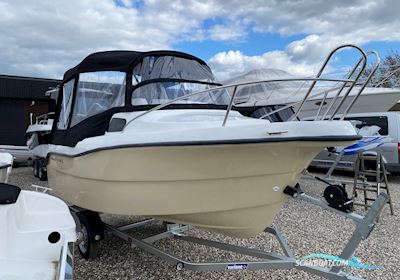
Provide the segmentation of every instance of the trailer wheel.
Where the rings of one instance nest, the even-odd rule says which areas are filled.
[[[33,162],[33,173],[34,177],[38,177],[38,163],[37,159],[34,159]]]
[[[38,176],[37,176],[40,180],[41,181],[46,181],[47,179],[47,171],[45,169],[45,165],[44,160],[38,160]]]
[[[81,226],[82,238],[78,244],[78,249],[81,256],[85,259],[93,259],[97,257],[100,249],[100,242],[104,237],[104,232],[102,223],[100,217],[98,213],[87,210],[86,211],[78,212],[77,214]]]

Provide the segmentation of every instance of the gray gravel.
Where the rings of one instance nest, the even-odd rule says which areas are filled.
[[[249,279],[321,279],[304,272],[295,270],[256,271],[237,271],[228,273],[214,272],[207,272],[177,271],[168,263],[137,248],[132,249],[126,243],[114,237],[109,237],[102,242],[100,258],[92,261],[83,260],[76,251],[75,262],[75,279],[82,279]],[[312,253],[322,253],[338,255],[354,229],[353,223],[343,218],[301,201],[297,201],[289,198],[278,215],[274,219],[273,225],[281,229],[297,258]],[[355,255],[365,263],[375,265],[383,265],[384,269],[368,270],[355,269],[352,273],[367,279],[400,279],[400,236],[399,232],[400,224],[400,177],[389,177],[395,209],[395,216],[391,216],[387,206],[383,212],[381,218],[371,236],[360,245]],[[164,240],[156,243],[159,248],[166,249],[178,255],[186,257],[191,260],[200,260],[223,259],[227,257],[236,257],[232,254],[173,240]],[[265,250],[278,250],[278,243],[269,234],[261,234],[254,238],[244,240],[228,238],[223,236],[198,229],[192,229],[191,234],[201,237],[205,237]],[[32,176],[31,168],[14,168],[9,182],[27,188],[32,184],[48,186]],[[321,196],[324,185],[318,182],[306,180],[302,182],[302,189],[313,196]],[[121,225],[141,218],[110,215],[102,215],[102,219],[114,225]],[[160,232],[162,228],[161,223],[155,223],[144,228],[141,234],[148,235]],[[357,208],[357,212],[364,214],[361,208]]]

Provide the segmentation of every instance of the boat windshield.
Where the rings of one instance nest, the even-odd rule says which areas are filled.
[[[135,90],[132,95],[132,106],[143,105],[154,105],[163,104],[175,99],[189,94],[195,92],[202,91],[213,87],[208,84],[195,83],[185,82],[157,82],[144,85]],[[176,101],[175,104],[204,104],[227,105],[230,99],[230,95],[226,89],[222,89],[218,90],[210,91],[206,93],[193,95],[187,98]]]
[[[133,106],[140,105],[157,105],[165,103],[182,96],[198,91],[202,91],[216,86],[215,78],[209,67],[199,61],[183,57],[159,55],[157,56],[146,56],[132,69],[132,83],[133,89],[131,103]],[[72,127],[91,117],[114,108],[121,108],[125,106],[126,77],[126,72],[118,71],[95,71],[93,72],[83,72],[79,74],[76,90],[73,90],[75,82],[72,80],[66,83],[69,87],[64,89],[65,100],[63,110],[61,114],[64,118],[63,125],[59,124],[59,129],[66,129],[69,121],[68,117],[71,116],[69,127]],[[226,89],[222,90],[217,90],[197,95],[179,101],[176,103],[193,104],[204,104],[227,105],[231,97]]]
[[[132,85],[136,87],[133,92],[131,101],[133,106],[144,105],[156,105],[163,104],[175,99],[197,91],[201,91],[214,87],[216,82],[212,73],[208,67],[195,60],[189,59],[183,57],[167,56],[146,56],[133,70]],[[204,104],[227,105],[230,97],[227,90],[220,90],[192,96],[178,101],[175,103],[186,104]]]

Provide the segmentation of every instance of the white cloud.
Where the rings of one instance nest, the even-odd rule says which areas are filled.
[[[221,76],[228,76],[255,67],[274,67],[286,69],[294,73],[308,73],[314,69],[318,63],[334,46],[347,42],[362,44],[372,41],[400,41],[400,18],[398,14],[400,2],[393,0],[322,1],[318,0],[284,1],[246,0],[207,1],[195,0],[117,0],[72,0],[68,1],[56,0],[29,1],[15,0],[0,0],[0,10],[2,14],[0,18],[0,73],[9,74],[51,77],[60,77],[67,68],[73,66],[89,53],[100,50],[119,49],[144,50],[172,48],[175,42],[211,40],[233,42],[247,40],[249,32],[261,33],[268,32],[277,33],[283,36],[295,34],[307,34],[301,39],[290,43],[283,50],[266,52],[257,56],[250,56],[233,50],[215,54],[209,61]]]
[[[86,56],[94,51],[116,49],[144,50],[163,49],[171,48],[171,44],[178,37],[200,27],[203,19],[210,14],[212,4],[204,4],[199,1],[194,1],[188,10],[185,3],[180,1],[171,1],[169,5],[165,2],[160,4],[159,1],[145,1],[143,9],[137,9],[132,1],[123,1],[123,6],[117,6],[112,0],[75,0],[65,1],[47,0],[30,2],[20,0],[0,2],[0,9],[2,13],[0,20],[0,73],[60,78],[66,69],[73,66]]]
[[[223,24],[217,24],[213,26],[208,30],[209,36],[212,40],[219,41],[241,41],[245,39],[246,35],[246,31],[247,25],[244,21],[240,20],[235,21],[227,22]]]
[[[336,46],[347,43],[362,44],[373,41],[400,41],[400,19],[397,14],[400,8],[400,2],[394,0],[358,1],[315,1],[311,0],[295,1],[232,1],[226,2],[226,7],[231,7],[230,11],[224,11],[231,17],[244,17],[251,21],[253,31],[278,33],[283,36],[297,34],[309,34],[302,39],[292,42],[282,51],[270,51],[258,56],[247,56],[238,52],[222,52],[212,57],[209,62],[216,68],[218,75],[224,78],[231,76],[258,66],[271,68],[275,67],[287,70],[291,70],[293,74],[308,74],[311,68],[315,70],[328,53]],[[236,68],[229,61],[241,61]]]

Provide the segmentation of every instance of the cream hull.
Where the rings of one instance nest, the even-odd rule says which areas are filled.
[[[252,236],[260,232],[269,225],[285,200],[284,188],[288,185],[295,186],[302,171],[322,148],[329,146],[347,145],[352,141],[336,142],[307,142],[296,141],[249,144],[235,144],[117,148],[92,152],[84,155],[72,157],[52,153],[49,158],[48,169],[49,184],[55,194],[75,205],[95,211],[115,214],[148,216],[167,221],[193,225],[218,231],[228,235],[244,237]]]

